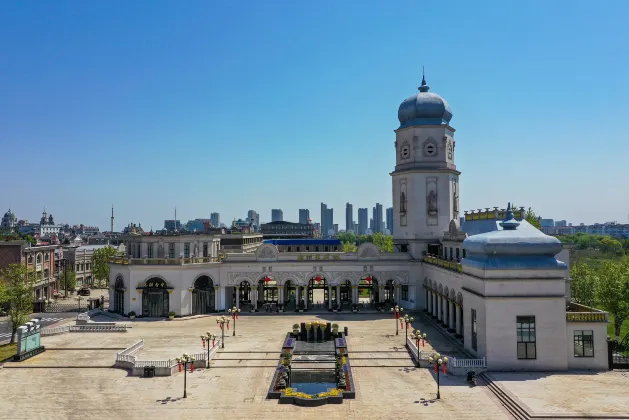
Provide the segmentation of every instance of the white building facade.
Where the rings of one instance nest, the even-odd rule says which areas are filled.
[[[162,317],[172,311],[178,316],[225,311],[233,306],[250,311],[271,310],[275,311],[388,310],[395,303],[411,311],[423,311],[459,340],[470,354],[485,359],[489,370],[526,370],[607,369],[607,333],[608,313],[570,303],[568,265],[555,257],[562,252],[561,242],[539,231],[522,219],[523,209],[489,209],[465,212],[463,229],[459,223],[459,173],[455,164],[454,128],[450,127],[451,109],[442,97],[430,92],[424,79],[418,93],[405,100],[397,111],[401,126],[396,130],[396,165],[392,175],[394,241],[397,252],[385,253],[372,244],[362,244],[355,253],[329,252],[281,252],[272,244],[261,244],[254,252],[222,253],[219,246],[221,235],[184,235],[169,239],[159,236],[138,236],[126,242],[130,257],[111,260],[110,310],[126,315],[133,311],[137,316]],[[175,243],[174,249],[166,251],[166,243]]]

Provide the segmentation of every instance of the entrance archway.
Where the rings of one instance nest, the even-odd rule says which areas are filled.
[[[329,299],[329,290],[327,286],[327,281],[323,276],[317,275],[311,278],[308,285],[308,307],[316,309],[326,309],[328,305]]]
[[[241,282],[237,288],[239,307],[241,309],[251,309],[251,286],[249,282],[245,280]]]
[[[384,294],[385,292],[384,299],[385,303],[387,303],[393,305],[395,304],[395,285],[396,287],[394,280],[387,280],[386,285],[385,283]]]
[[[340,300],[341,308],[350,309],[352,304],[352,286],[350,280],[346,280],[340,283]]]
[[[378,280],[374,277],[370,275],[365,275],[367,276],[363,276],[359,282],[358,289],[358,303],[361,307],[366,308],[375,308],[379,301],[379,295]]]
[[[122,276],[117,276],[115,283],[114,290],[114,312],[120,314],[124,314],[124,296],[125,292],[124,281]]]
[[[196,279],[192,295],[192,314],[207,314],[215,312],[215,293],[213,281],[209,276],[203,275]]]
[[[258,309],[260,309],[260,304],[264,305],[265,309],[268,311],[278,309],[274,306],[279,303],[279,293],[277,281],[271,276],[266,276],[259,280],[258,285]]]
[[[169,315],[169,296],[167,283],[163,279],[157,278],[151,278],[146,282],[146,286],[143,290],[142,297],[142,315],[145,317],[164,317]]]
[[[286,280],[284,287],[284,299],[285,311],[295,311],[297,308],[297,288],[295,284],[292,280]]]

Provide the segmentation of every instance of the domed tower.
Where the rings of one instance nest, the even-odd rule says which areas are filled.
[[[455,129],[450,126],[450,121],[453,115],[448,103],[439,95],[429,92],[430,88],[423,77],[419,92],[403,101],[398,110],[399,127],[395,132],[396,163],[395,170],[391,172],[394,214],[394,242],[401,251],[407,250],[416,258],[420,258],[429,245],[439,242],[453,219],[458,225],[459,213],[458,201],[460,172],[456,169],[454,158],[455,143],[454,138]]]

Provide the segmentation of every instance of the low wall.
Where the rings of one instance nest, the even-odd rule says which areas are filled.
[[[452,357],[442,354],[441,357],[448,357],[447,372],[454,375],[465,375],[469,371],[474,371],[478,374],[487,370],[485,358],[479,359],[468,359]],[[407,348],[412,358],[419,367],[431,367],[428,358],[434,353],[421,351],[417,346],[416,341],[409,337],[407,340]]]
[[[144,347],[144,343],[142,339],[128,348],[118,353],[116,357],[115,367],[128,370],[132,376],[143,376],[145,367],[155,367],[155,376],[171,376],[179,371],[178,363],[176,359],[158,360],[140,360],[134,355]],[[208,351],[189,355],[195,358],[193,365],[195,369],[201,368],[205,368],[208,360]],[[210,360],[218,350],[220,343],[220,339],[217,339],[214,346],[210,349],[209,356]]]
[[[68,326],[52,327],[43,328],[41,331],[41,336],[49,336],[61,334],[71,332],[127,332],[127,324],[118,325],[115,323],[106,323],[106,325],[102,325],[99,323],[94,323],[92,324]]]

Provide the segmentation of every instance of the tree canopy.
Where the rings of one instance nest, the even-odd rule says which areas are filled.
[[[34,276],[29,275],[29,271],[25,265],[17,263],[15,264],[10,264],[0,272],[0,304],[9,306],[8,313],[9,323],[11,327],[11,343],[14,343],[18,327],[24,324],[33,310],[33,294]]]
[[[106,287],[108,286],[109,279],[110,275],[110,271],[108,263],[109,258],[117,255],[118,251],[114,247],[108,246],[95,250],[92,257],[92,272],[95,280],[96,280]]]
[[[382,233],[377,233],[370,235],[357,235],[352,232],[342,232],[337,235],[337,238],[344,244],[344,249],[353,249],[353,251],[344,251],[347,252],[355,252],[357,245],[367,242],[373,243],[383,252],[394,252],[393,239],[392,235],[386,235]],[[345,245],[346,244],[352,244],[350,245]]]

